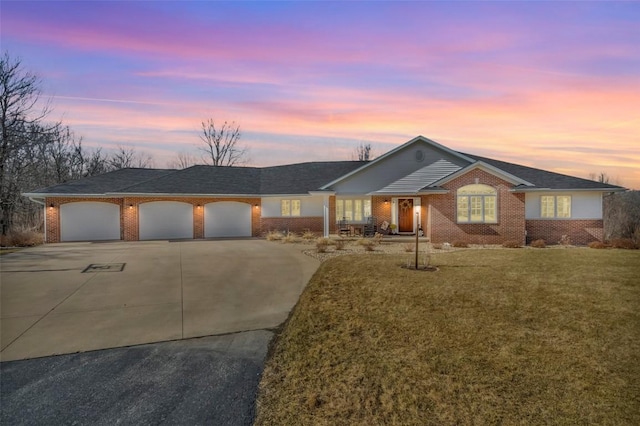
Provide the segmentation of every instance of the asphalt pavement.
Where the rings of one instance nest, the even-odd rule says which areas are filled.
[[[253,423],[257,389],[272,332],[259,330],[207,337],[23,360],[0,363],[0,425],[50,425],[54,424],[77,425],[249,425]]]

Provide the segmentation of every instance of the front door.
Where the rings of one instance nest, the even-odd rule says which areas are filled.
[[[414,217],[413,201],[412,197],[407,199],[398,199],[398,232],[414,232]]]

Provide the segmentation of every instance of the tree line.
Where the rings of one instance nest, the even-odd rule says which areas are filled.
[[[24,192],[124,168],[154,168],[154,159],[149,155],[126,146],[119,146],[114,150],[107,151],[100,148],[88,148],[83,145],[83,139],[75,134],[70,127],[59,121],[50,121],[51,105],[43,96],[41,82],[37,76],[23,67],[20,59],[12,57],[5,51],[0,59],[0,121],[1,131],[0,152],[0,228],[3,236],[15,226],[37,228],[43,223],[42,210],[38,205],[20,195]],[[229,166],[241,164],[246,160],[247,149],[239,146],[240,128],[235,122],[225,122],[217,127],[213,119],[202,121],[200,157],[182,152],[167,166],[180,169],[197,164],[207,164],[219,166]]]

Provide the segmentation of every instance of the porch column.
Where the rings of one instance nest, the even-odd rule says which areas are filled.
[[[328,195],[324,195],[323,198],[323,236],[325,237],[329,237],[330,229],[330,205],[329,200],[330,196]]]

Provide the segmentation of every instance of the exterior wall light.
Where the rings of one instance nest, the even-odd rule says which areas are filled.
[[[133,209],[134,205],[133,207],[133,204],[130,204],[129,207],[129,209]]]
[[[54,207],[54,205],[52,202],[49,206],[49,208],[51,211]]]
[[[384,202],[385,205],[388,205],[389,203],[388,199],[385,199]]]

